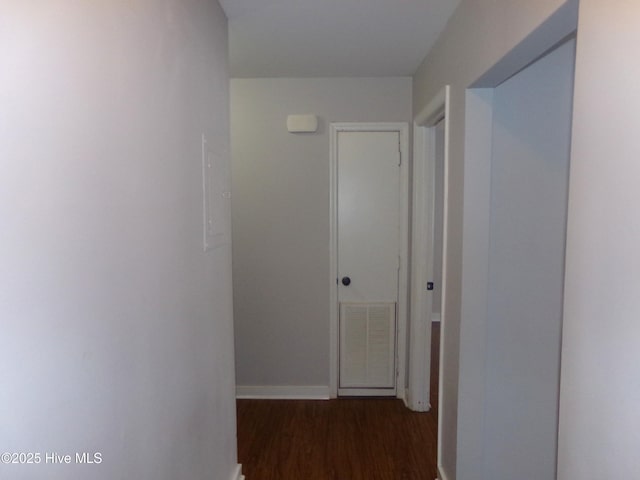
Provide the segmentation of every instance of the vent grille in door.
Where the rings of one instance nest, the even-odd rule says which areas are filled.
[[[363,304],[341,303],[340,308],[340,388],[395,388],[394,370],[395,320],[396,303]]]

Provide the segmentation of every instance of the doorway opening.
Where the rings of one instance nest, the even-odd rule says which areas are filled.
[[[441,398],[443,387],[443,368],[445,356],[446,317],[447,238],[449,149],[449,103],[450,89],[447,85],[433,98],[414,120],[412,255],[411,303],[409,372],[407,390],[407,404],[412,410],[419,411],[435,410],[438,420],[437,465],[441,464],[441,444],[443,405]]]
[[[462,281],[460,354],[460,381],[458,419],[466,434],[458,439],[457,450],[473,460],[459,464],[459,469],[489,478],[521,478],[543,480],[556,478],[558,410],[569,165],[570,158],[575,39],[571,36],[541,55],[535,55],[530,64],[502,79],[498,84],[468,89],[466,96],[466,122],[463,262],[464,268]],[[526,445],[526,455],[522,454],[522,445]]]

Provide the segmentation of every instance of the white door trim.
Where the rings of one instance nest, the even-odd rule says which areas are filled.
[[[337,264],[338,260],[337,251],[338,236],[337,227],[338,214],[337,207],[337,195],[338,191],[337,176],[337,138],[338,132],[360,131],[377,132],[398,132],[400,136],[401,162],[400,169],[400,206],[401,210],[400,229],[400,263],[396,336],[396,366],[397,370],[396,383],[396,396],[404,400],[406,375],[407,312],[408,302],[408,255],[409,201],[408,197],[409,187],[408,165],[409,161],[409,127],[407,123],[396,122],[386,123],[368,123],[350,122],[348,123],[331,123],[330,132],[330,248],[330,396],[335,399],[338,394],[338,356],[339,312],[337,279],[338,275]]]
[[[413,126],[414,137],[413,190],[412,257],[410,340],[410,366],[421,366],[417,368],[411,367],[408,382],[408,406],[415,411],[429,411],[431,342],[431,311],[432,295],[426,291],[427,274],[433,270],[434,259],[432,252],[434,233],[434,219],[435,125],[444,117],[445,126],[443,205],[441,312],[439,379],[439,405],[442,405],[443,381],[442,371],[444,352],[444,340],[446,333],[446,292],[448,232],[448,202],[450,110],[450,88],[446,85],[415,118]],[[438,408],[438,465],[441,464],[441,452],[442,408]]]

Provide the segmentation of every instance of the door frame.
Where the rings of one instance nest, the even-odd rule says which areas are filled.
[[[405,400],[407,327],[408,287],[408,255],[409,203],[408,199],[409,185],[409,124],[402,122],[365,122],[337,122],[330,125],[330,271],[329,279],[330,285],[330,386],[330,398],[338,398],[338,360],[339,310],[337,281],[338,275],[338,230],[337,226],[338,216],[337,196],[338,192],[338,145],[337,138],[339,132],[399,132],[401,157],[400,172],[400,265],[398,284],[398,297],[396,327],[396,397]]]
[[[410,360],[407,399],[409,408],[416,411],[430,411],[430,401],[431,332],[433,295],[426,290],[426,283],[431,281],[435,261],[433,251],[435,231],[434,224],[435,202],[435,126],[444,118],[444,150],[442,247],[441,312],[441,348],[444,335],[446,306],[445,298],[446,292],[447,213],[448,207],[449,101],[449,87],[445,86],[414,119],[413,127],[414,141],[412,246],[411,268],[412,274],[411,282]]]
[[[408,382],[407,405],[414,411],[430,411],[431,330],[432,322],[431,314],[432,296],[425,288],[434,265],[433,242],[435,231],[434,225],[435,191],[435,134],[436,126],[442,119],[444,123],[444,140],[442,240],[442,269],[440,334],[438,412],[438,437],[437,460],[441,465],[441,451],[443,375],[444,340],[446,336],[447,324],[446,318],[448,226],[449,182],[450,88],[447,84],[434,97],[414,119],[413,128],[414,138],[413,193],[411,307],[410,362],[411,366],[423,366],[424,368],[410,368]]]

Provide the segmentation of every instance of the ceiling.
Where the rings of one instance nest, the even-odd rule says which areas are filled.
[[[407,76],[413,74],[443,29],[460,0],[219,0],[229,19],[230,53],[231,73],[233,77],[312,77],[335,76]]]

